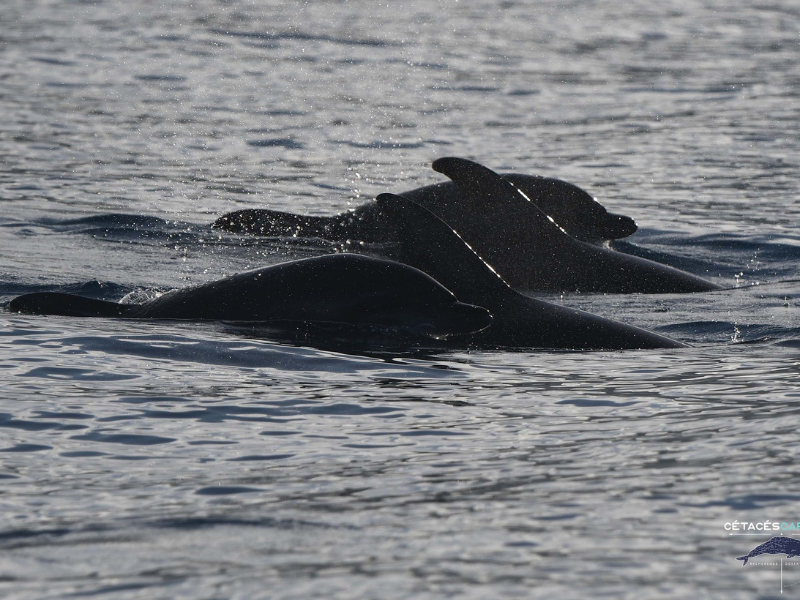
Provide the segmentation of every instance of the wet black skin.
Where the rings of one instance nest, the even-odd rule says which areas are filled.
[[[433,168],[447,176],[458,186],[468,209],[457,222],[447,222],[513,288],[527,291],[625,293],[683,293],[717,290],[719,286],[694,275],[656,262],[579,241],[566,233],[547,215],[535,209],[533,202],[510,182],[482,165],[460,158],[444,158],[433,162]],[[502,233],[493,230],[493,223],[505,223]]]
[[[628,218],[610,214],[580,189],[560,181],[528,176],[502,176],[479,164],[460,158],[443,158],[434,162],[433,168],[453,181],[399,194],[432,211],[452,228],[515,289],[537,292],[662,293],[684,293],[716,290],[720,287],[691,273],[591,243],[635,232],[635,224]],[[400,242],[396,228],[384,218],[379,203],[369,203],[352,212],[332,217],[307,217],[274,211],[246,210],[228,214],[218,219],[213,226],[232,231],[264,235],[293,235],[335,240],[357,239],[370,243]],[[565,211],[556,219],[539,207],[546,203],[553,214],[556,206],[580,206],[580,210]],[[569,222],[572,232],[567,232],[561,223]],[[570,193],[574,201],[562,202]],[[533,199],[528,193],[540,194]]]
[[[381,243],[391,240],[393,235],[380,218],[380,212],[376,203],[370,202],[345,213],[328,217],[307,216],[265,209],[246,209],[226,214],[219,218],[212,226],[234,232],[265,236],[289,236],[312,237],[333,241],[357,240],[372,243]],[[632,218],[609,212],[581,188],[557,179],[512,173],[501,176],[517,187],[536,203],[537,208],[549,216],[574,238],[591,244],[601,244],[607,241],[627,237],[638,229]],[[459,187],[452,182],[442,182],[398,194],[428,209],[449,224],[455,224],[465,211],[464,199]],[[506,223],[494,222],[491,234],[501,236]]]
[[[22,313],[90,317],[119,317],[137,319],[161,319],[243,321],[269,322],[274,321],[334,323],[403,328],[435,337],[475,332],[487,327],[492,321],[486,309],[461,303],[446,289],[423,272],[403,264],[364,256],[339,254],[288,262],[244,273],[202,285],[173,291],[142,304],[121,304],[55,292],[37,293],[20,296],[9,303],[9,311]]]
[[[407,263],[429,274],[465,301],[487,307],[494,317],[491,327],[470,337],[470,345],[480,348],[539,348],[584,350],[615,349],[678,348],[683,344],[648,331],[576,310],[558,306],[520,294],[507,285],[465,242],[456,232],[429,211],[407,199],[389,194],[382,194],[376,199],[385,218],[398,233],[399,243],[389,245],[388,251],[394,259]]]

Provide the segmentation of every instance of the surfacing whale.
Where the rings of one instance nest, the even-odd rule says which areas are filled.
[[[378,243],[389,241],[393,234],[380,217],[380,210],[375,202],[370,202],[345,213],[328,217],[307,216],[265,209],[246,209],[226,214],[216,220],[212,226],[236,233],[246,233],[263,236],[284,236],[311,237],[340,242],[351,240]],[[558,179],[512,173],[501,175],[532,199],[538,208],[550,217],[572,237],[588,243],[597,244],[629,236],[637,230],[635,222],[629,217],[611,213],[581,188]],[[453,182],[442,182],[398,194],[424,207],[449,224],[454,224],[466,209],[460,189]],[[505,224],[497,221],[493,226],[493,231],[500,235]]]
[[[464,240],[514,288],[528,291],[624,293],[684,293],[716,290],[720,287],[695,275],[658,263],[580,241],[567,234],[553,219],[539,209],[535,203],[504,177],[479,164],[462,158],[449,157],[436,160],[432,168],[450,178],[459,188],[465,209],[447,222]]]
[[[117,317],[137,319],[219,320],[223,321],[340,323],[350,325],[398,328],[433,337],[472,333],[488,327],[492,319],[487,309],[458,302],[454,295],[425,273],[404,264],[353,254],[335,254],[284,263],[236,275],[202,285],[173,291],[142,304],[122,304],[56,292],[32,293],[15,298],[8,306],[12,312],[83,317]]]
[[[488,328],[469,337],[470,345],[481,348],[535,348],[587,350],[616,349],[675,348],[686,345],[657,334],[577,310],[558,306],[525,296],[515,291],[451,228],[428,210],[405,198],[390,194],[382,194],[376,199],[385,219],[399,234],[397,243],[388,246],[388,253],[395,259],[411,265],[427,273],[465,301],[486,307],[492,313],[493,321]]]
[[[505,173],[500,176],[523,192],[535,205],[539,210],[548,216],[573,238],[586,242],[599,245],[607,241],[619,239],[629,236],[636,232],[637,226],[634,220],[627,216],[611,213],[584,190],[570,183],[558,179],[514,173]],[[450,181],[398,194],[428,209],[448,224],[464,212],[464,194],[457,185],[453,187]],[[503,227],[503,223],[498,223],[497,228]]]
[[[611,215],[602,227],[596,215],[607,212],[597,203],[589,221],[595,228],[580,227],[580,218],[574,219],[571,236],[555,218],[541,209],[536,198],[532,198],[513,182],[523,182],[525,189],[548,198],[563,198],[567,184],[556,186],[559,192],[548,196],[546,184],[540,181],[532,187],[530,176],[502,176],[481,165],[465,159],[451,157],[434,161],[433,168],[452,179],[449,188],[446,183],[399,194],[429,209],[452,228],[515,289],[537,292],[660,293],[680,293],[718,290],[719,286],[697,276],[663,264],[589,243],[618,235],[626,235],[635,231],[635,224],[626,217]],[[385,218],[378,203],[372,203],[336,217],[306,217],[273,211],[245,210],[223,215],[212,226],[232,231],[266,235],[308,236],[331,240],[357,239],[369,243],[400,242],[397,230]],[[592,214],[591,210],[585,209],[579,215]],[[564,222],[569,211],[558,217]],[[550,201],[551,210],[559,203]]]

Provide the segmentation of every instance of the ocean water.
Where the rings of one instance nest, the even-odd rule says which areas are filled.
[[[798,420],[800,416],[800,73],[800,10],[791,2],[554,2],[180,2],[3,1],[0,18],[0,593],[9,598],[553,598],[789,598],[800,595],[800,566],[784,554],[736,561],[775,532],[792,536],[800,515]],[[612,211],[635,217],[641,229],[619,248],[644,253],[712,279],[728,289],[693,295],[549,295],[547,299],[651,329],[691,344],[680,350],[607,352],[363,350],[270,340],[226,325],[23,316],[7,312],[8,299],[34,290],[65,289],[96,297],[136,299],[254,267],[333,250],[306,240],[260,240],[213,231],[208,225],[223,212],[255,206],[321,215],[347,210],[385,191],[399,192],[442,180],[429,163],[445,155],[469,157],[497,170],[558,177],[584,187]]]

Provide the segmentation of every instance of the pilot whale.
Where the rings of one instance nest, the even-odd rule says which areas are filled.
[[[800,556],[800,540],[788,537],[780,536],[775,536],[766,542],[760,545],[755,548],[745,556],[737,557],[737,560],[743,560],[743,566],[747,564],[749,559],[762,554],[786,554],[788,559],[796,556]]]
[[[409,264],[427,273],[450,290],[463,301],[486,307],[492,313],[493,321],[487,329],[469,337],[470,344],[477,347],[502,348],[595,349],[632,349],[685,347],[681,343],[651,332],[577,310],[559,306],[526,296],[512,289],[470,246],[459,234],[428,210],[405,198],[390,194],[380,194],[376,200],[385,219],[398,233],[398,242],[388,245],[387,251],[392,258]]]
[[[636,225],[625,217],[609,216],[608,226],[590,231],[573,226],[572,234],[513,182],[523,182],[529,191],[544,194],[543,187],[532,187],[524,176],[502,176],[481,165],[465,159],[452,157],[435,160],[433,168],[449,177],[454,188],[431,186],[399,195],[422,205],[436,205],[431,211],[459,233],[513,288],[525,291],[623,293],[680,293],[718,290],[719,286],[700,277],[663,264],[589,243],[634,232]],[[220,217],[212,226],[232,231],[269,235],[314,236],[331,240],[356,239],[370,243],[398,242],[398,232],[384,217],[379,205],[374,202],[347,214],[334,217],[304,217],[273,211],[243,210]],[[551,202],[549,211],[559,203]],[[434,192],[435,188],[451,192]],[[565,216],[558,216],[566,224]],[[601,206],[596,212],[606,211]]]
[[[399,328],[434,337],[472,333],[488,327],[492,319],[487,309],[458,302],[452,293],[426,274],[406,265],[370,257],[348,254],[335,254],[283,263],[239,274],[199,286],[175,290],[142,304],[122,304],[55,292],[32,293],[14,298],[9,305],[10,312],[85,317],[117,317],[139,319],[162,319],[282,322],[311,322]]]
[[[554,220],[563,230],[576,239],[586,242],[599,245],[607,241],[620,239],[631,235],[636,232],[637,226],[634,220],[627,216],[611,213],[607,209],[584,190],[570,183],[553,178],[512,173],[507,173],[500,176],[525,194],[539,210]],[[464,210],[462,190],[456,185],[451,188],[452,182],[445,182],[399,194],[426,208],[448,223],[462,214]]]
[[[530,291],[624,293],[678,293],[716,290],[720,287],[695,275],[652,261],[583,242],[572,237],[549,216],[539,209],[529,197],[505,178],[480,164],[462,158],[451,157],[435,160],[433,169],[450,178],[459,188],[465,207],[447,223],[489,264],[514,288]]]
[[[393,233],[380,218],[380,210],[373,201],[348,212],[329,217],[307,216],[265,209],[246,209],[226,214],[216,220],[213,227],[237,233],[247,233],[264,236],[282,236],[315,237],[332,241],[358,240],[370,243],[380,243],[391,239]],[[581,188],[558,179],[529,175],[508,173],[501,176],[532,199],[538,209],[550,217],[571,236],[586,243],[599,244],[629,236],[637,230],[635,222],[629,217],[611,213]],[[453,224],[466,209],[460,189],[453,182],[443,182],[398,194],[430,210],[448,224]],[[506,224],[498,222],[493,225],[493,232],[502,229]]]

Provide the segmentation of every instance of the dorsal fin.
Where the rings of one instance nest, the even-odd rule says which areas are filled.
[[[576,250],[575,245],[582,244],[569,236],[520,191],[501,176],[487,168],[468,160],[450,157],[434,161],[434,168],[451,178],[459,190],[460,196],[468,201],[464,218],[448,224],[460,227],[459,233],[487,263],[494,267],[516,286],[523,282],[538,281],[549,277],[547,261],[540,261],[534,257],[550,256]]]
[[[479,302],[486,293],[509,293],[511,289],[494,269],[482,259],[468,243],[464,241],[458,233],[427,209],[408,199],[389,193],[379,194],[376,199],[384,218],[391,222],[392,227],[398,234],[399,255],[393,258],[422,270],[438,281],[464,302]]]
[[[458,157],[444,157],[433,162],[432,168],[451,179],[458,188],[460,193],[471,205],[472,210],[486,211],[493,210],[509,213],[518,213],[522,224],[530,225],[531,219],[535,219],[538,226],[548,233],[568,235],[554,220],[539,208],[534,199],[528,197],[520,189],[497,173],[479,163]]]

